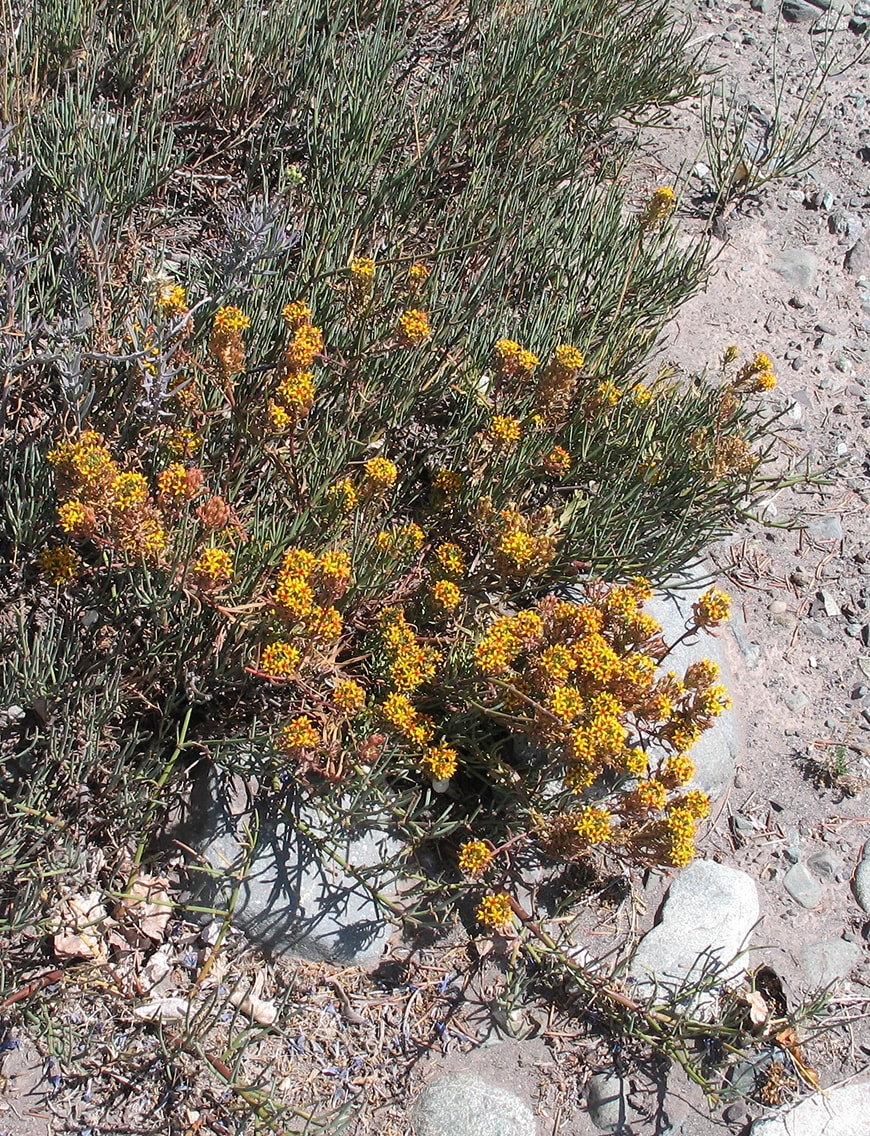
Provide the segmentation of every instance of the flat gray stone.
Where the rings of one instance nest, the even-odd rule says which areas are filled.
[[[660,923],[643,937],[630,964],[630,974],[645,996],[655,992],[664,996],[675,993],[710,969],[710,959],[715,961],[721,981],[734,981],[742,975],[744,966],[741,954],[748,946],[752,931],[759,918],[759,903],[755,881],[743,871],[711,861],[696,860],[681,872],[671,885],[662,910]]]
[[[433,1079],[419,1094],[410,1113],[411,1128],[415,1136],[536,1136],[537,1128],[534,1114],[525,1102],[513,1093],[491,1085],[477,1076],[465,1074],[444,1074]]]
[[[809,987],[813,989],[825,988],[846,978],[861,959],[863,952],[857,944],[838,938],[805,944],[800,950],[800,963]]]
[[[794,285],[806,291],[811,290],[815,283],[818,270],[818,260],[815,254],[803,249],[786,249],[776,254],[771,261],[770,266],[772,270]],[[803,0],[786,0],[802,7],[810,7],[803,4]],[[817,9],[813,9],[813,18],[817,18],[821,14]]]
[[[788,871],[783,878],[783,884],[786,890],[793,899],[803,907],[809,910],[816,908],[822,899],[822,886],[803,863],[796,863]]]
[[[843,537],[842,525],[839,516],[835,514],[827,514],[809,522],[807,526],[807,532],[813,539],[821,541],[841,541]]]
[[[810,856],[807,862],[810,869],[821,879],[831,881],[835,880],[844,867],[842,859],[829,849],[824,849]]]
[[[606,1132],[616,1132],[625,1126],[627,1113],[626,1084],[622,1078],[612,1073],[594,1074],[587,1087],[587,1109],[592,1123],[600,1130]]]
[[[751,1136],[867,1136],[870,1113],[870,1081],[832,1088],[822,1093],[816,1093],[774,1117],[755,1121],[750,1130]]]
[[[853,880],[853,890],[856,900],[861,908],[865,913],[870,914],[870,841],[865,846],[862,860],[857,865]]]
[[[844,269],[854,275],[860,276],[870,273],[870,242],[862,238],[857,241],[847,252],[844,259]]]
[[[217,907],[228,905],[239,873],[244,873],[233,908],[232,923],[270,953],[362,966],[376,964],[393,929],[372,894],[372,889],[390,895],[395,881],[387,869],[375,870],[395,857],[401,846],[390,834],[385,823],[376,820],[349,833],[320,814],[310,799],[301,794],[281,812],[266,794],[265,803],[249,800],[241,782],[220,777],[214,769],[199,777],[192,798],[188,823],[195,831],[185,842],[195,845],[211,870],[203,875],[198,902]],[[366,876],[366,883],[340,866],[341,859]],[[257,834],[252,853],[249,849],[249,833]],[[331,847],[340,859],[333,858],[326,849]]]

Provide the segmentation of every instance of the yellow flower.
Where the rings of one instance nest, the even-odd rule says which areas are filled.
[[[396,330],[396,336],[402,346],[416,346],[423,342],[431,336],[431,330],[428,315],[424,312],[417,309],[409,309],[401,314],[398,318]]]
[[[651,389],[643,384],[637,384],[631,391],[631,396],[634,403],[639,407],[644,407],[650,403],[652,396]]]
[[[304,578],[288,573],[282,572],[279,576],[275,591],[275,602],[280,614],[295,620],[301,620],[310,615],[314,609],[314,592],[311,586]]]
[[[483,840],[470,840],[463,843],[460,847],[458,857],[458,865],[461,871],[473,877],[477,877],[483,874],[493,861],[493,852]]]
[[[478,905],[475,913],[478,920],[483,926],[495,931],[506,930],[511,924],[513,920],[513,910],[509,896],[504,893],[485,895]]]
[[[309,715],[300,715],[285,724],[279,736],[279,747],[286,751],[294,751],[306,748],[312,748],[320,744],[320,735]]]
[[[555,644],[545,649],[540,656],[540,665],[550,678],[564,682],[576,668],[576,663],[570,650],[562,644]]]
[[[317,567],[318,560],[309,550],[296,546],[291,546],[284,553],[280,572],[282,576],[297,576],[306,580],[310,579]]]
[[[453,611],[458,605],[461,599],[461,593],[456,584],[446,579],[442,579],[435,582],[431,589],[431,595],[434,602],[437,606],[448,612]]]
[[[612,838],[613,833],[610,813],[607,810],[588,805],[579,815],[574,825],[574,830],[578,837],[590,844],[597,844],[609,842]]]
[[[302,369],[308,367],[323,350],[324,342],[321,330],[313,325],[309,324],[303,324],[297,328],[285,353],[285,362],[293,369]]]
[[[644,809],[650,811],[660,811],[664,808],[667,798],[667,788],[662,782],[655,779],[651,779],[640,783],[635,791],[635,796],[639,805]]]
[[[168,285],[161,290],[157,300],[157,307],[162,316],[171,318],[181,316],[187,312],[187,297],[185,287],[177,284]]]
[[[58,586],[76,581],[81,567],[81,559],[71,547],[66,545],[61,545],[45,549],[41,552],[38,562],[40,572],[52,583]]]
[[[666,220],[673,210],[676,203],[676,194],[670,186],[663,186],[654,190],[647,204],[645,211],[641,217],[640,222],[643,229],[651,229]]]
[[[350,261],[349,269],[353,277],[358,281],[370,284],[373,279],[375,271],[375,262],[372,258],[362,257],[355,257]]]
[[[570,471],[571,465],[571,458],[569,453],[563,448],[559,446],[555,446],[544,458],[544,467],[547,473],[553,476],[563,477]]]
[[[285,408],[279,404],[274,403],[270,403],[268,410],[268,416],[270,425],[274,431],[282,432],[286,430],[292,425],[294,420]]]
[[[221,336],[230,337],[237,335],[250,327],[250,319],[236,306],[223,306],[215,314],[213,324],[213,331]]]
[[[598,385],[597,391],[597,401],[600,406],[611,408],[617,405],[622,396],[622,392],[610,379]]]
[[[85,529],[93,518],[93,512],[86,507],[80,500],[73,499],[60,505],[58,509],[58,519],[60,526],[65,533],[74,533]]]
[[[315,607],[311,614],[306,617],[305,622],[306,628],[313,637],[328,641],[332,641],[339,638],[343,630],[343,620],[339,611],[333,606],[323,608]]]
[[[567,371],[573,372],[581,370],[583,368],[585,361],[583,354],[579,349],[571,345],[563,344],[556,347],[554,351],[554,359],[557,365]]]
[[[521,437],[521,425],[518,419],[504,415],[495,415],[490,424],[488,432],[491,440],[494,444],[502,448],[511,448],[515,446]]]
[[[296,330],[300,327],[311,322],[312,311],[310,306],[305,300],[298,300],[288,303],[282,310],[282,316],[286,326],[292,331]]]
[[[420,292],[431,274],[431,269],[423,263],[415,262],[410,265],[407,272],[408,286],[412,294],[416,295]]]
[[[449,497],[458,493],[462,487],[463,477],[461,473],[441,466],[436,473],[433,483],[434,487]]]
[[[421,762],[425,768],[435,780],[446,780],[454,776],[458,765],[458,758],[456,750],[442,742],[429,748],[423,756]]]
[[[514,567],[519,570],[523,570],[531,564],[535,557],[536,547],[534,539],[526,533],[518,530],[506,532],[498,544],[498,550],[510,563]]]
[[[202,436],[187,428],[179,428],[174,431],[168,440],[167,445],[171,452],[183,457],[188,457],[195,453],[201,448],[203,441]]]
[[[329,486],[327,490],[327,497],[344,512],[351,512],[357,505],[359,500],[357,491],[352,481],[347,477]]]
[[[503,373],[518,376],[531,374],[540,360],[532,353],[524,349],[515,341],[508,339],[501,339],[495,345],[494,351],[497,365]]]
[[[667,758],[661,772],[662,779],[673,786],[685,784],[691,781],[695,774],[695,764],[686,754],[677,754]]]
[[[670,838],[669,858],[672,865],[679,867],[686,866],[695,856],[694,840],[696,828],[695,818],[687,807],[674,806],[670,810],[666,823],[667,830]]]
[[[277,641],[268,645],[264,650],[261,658],[260,669],[267,674],[277,677],[289,677],[297,672],[301,659],[301,653],[295,646],[283,641]]]
[[[563,686],[554,691],[548,701],[549,709],[566,724],[571,722],[582,714],[585,708],[585,703],[579,690],[572,686]]]
[[[141,474],[133,472],[120,473],[113,481],[111,486],[112,504],[116,509],[125,510],[144,504],[147,499],[148,487],[146,478]]]
[[[234,568],[233,557],[227,551],[213,547],[204,549],[193,566],[194,573],[204,578],[211,584],[216,584],[226,582],[232,577]]]
[[[351,563],[349,555],[345,552],[338,550],[329,550],[320,557],[319,563],[321,575],[327,583],[333,587],[347,583],[351,574]]]
[[[446,542],[436,546],[435,557],[440,568],[446,575],[457,577],[462,576],[465,569],[464,556],[461,548],[454,543]]]
[[[301,419],[309,413],[314,402],[315,390],[312,373],[308,371],[293,371],[284,378],[280,384],[277,391],[278,396],[283,403],[287,411],[294,419]]]
[[[365,462],[364,468],[366,476],[376,487],[385,489],[392,487],[396,481],[398,473],[398,467],[391,461],[381,457],[376,457]]]
[[[157,477],[158,489],[161,496],[166,499],[175,500],[186,496],[188,491],[187,468],[180,463],[172,463]]]
[[[360,684],[354,680],[349,679],[336,684],[333,693],[333,702],[341,710],[346,713],[355,713],[363,709],[365,705],[365,692]]]
[[[716,588],[711,588],[701,595],[697,602],[693,604],[693,611],[696,626],[704,628],[714,626],[729,619],[731,599],[729,595]]]

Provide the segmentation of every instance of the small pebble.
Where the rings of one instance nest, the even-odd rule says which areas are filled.
[[[781,600],[773,600],[768,606],[768,611],[774,614],[780,614],[787,611],[787,604]]]

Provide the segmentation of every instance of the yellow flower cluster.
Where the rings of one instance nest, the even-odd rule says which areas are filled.
[[[279,748],[289,753],[295,753],[302,749],[313,748],[317,746],[321,740],[320,734],[309,715],[300,715],[285,724],[280,732],[278,740]]]
[[[421,759],[421,766],[437,781],[446,781],[455,775],[458,765],[458,756],[456,750],[445,743],[440,743],[427,749]]]
[[[260,662],[260,668],[266,675],[285,678],[295,675],[301,662],[301,652],[293,645],[285,641],[280,640],[271,643],[264,648]]]
[[[495,567],[503,577],[510,579],[519,577],[540,575],[548,566],[556,553],[556,539],[543,529],[549,520],[549,515],[537,515],[528,517],[515,510],[509,509],[494,513],[481,513],[485,533],[493,549]]]
[[[489,868],[493,859],[493,853],[491,849],[483,840],[470,840],[463,843],[460,847],[457,862],[461,871],[472,877],[479,877]]]
[[[272,429],[279,432],[295,428],[310,412],[314,403],[316,391],[313,373],[308,369],[324,348],[322,331],[311,323],[312,310],[306,300],[296,300],[286,305],[282,311],[284,322],[291,334],[290,340],[284,351],[277,375],[278,383],[267,409],[268,420]]]
[[[450,499],[460,492],[463,484],[463,476],[460,472],[443,467],[440,467],[436,472],[433,482],[433,487]]]
[[[438,609],[449,613],[455,610],[461,600],[461,593],[459,588],[453,581],[445,579],[439,579],[432,584],[430,593],[433,604]]]
[[[395,526],[389,530],[379,532],[376,537],[376,546],[380,552],[385,553],[398,560],[405,560],[416,555],[423,543],[425,535],[422,529],[415,523],[411,522],[405,525]]]
[[[250,319],[236,306],[223,306],[215,313],[209,345],[209,351],[216,360],[223,377],[227,379],[243,371],[245,354],[241,337],[241,333],[250,327]]]
[[[740,368],[731,388],[737,393],[757,393],[770,391],[776,387],[776,381],[772,361],[767,354],[758,352]]]
[[[350,279],[347,284],[347,305],[351,312],[358,311],[363,308],[373,293],[375,270],[375,261],[367,257],[355,257],[350,261],[349,268]]]
[[[68,545],[60,545],[44,549],[40,554],[38,561],[39,570],[44,577],[57,586],[74,582],[78,577],[81,567],[81,559],[75,551]]]
[[[214,587],[227,582],[231,579],[234,569],[233,557],[230,553],[222,549],[214,547],[205,548],[193,566],[194,575],[202,586],[209,587]]]
[[[180,463],[174,462],[169,465],[159,474],[157,479],[158,491],[161,502],[165,507],[185,499],[194,499],[201,490],[203,482],[202,471],[195,467],[187,467]]]
[[[398,474],[398,467],[391,461],[382,457],[376,457],[365,462],[364,467],[365,479],[369,486],[381,491],[391,488],[396,482]]]
[[[432,740],[434,733],[434,723],[429,716],[421,714],[410,702],[406,695],[391,691],[384,700],[381,706],[381,712],[386,721],[402,736],[417,746],[425,746]]]
[[[564,477],[570,472],[572,461],[570,454],[561,446],[555,446],[546,455],[543,460],[544,469],[549,475],[557,477]]]
[[[428,314],[418,309],[409,309],[399,315],[396,327],[396,338],[400,345],[407,347],[417,346],[432,336]]]
[[[279,618],[300,626],[300,634],[315,639],[331,641],[339,638],[343,630],[343,622],[340,614],[333,604],[346,593],[351,574],[350,560],[346,553],[332,549],[318,557],[304,548],[292,547],[285,552],[277,578],[274,595],[275,611]]]
[[[183,286],[176,284],[164,286],[158,294],[157,305],[158,310],[163,318],[179,318],[188,313],[186,290]]]
[[[420,293],[425,285],[431,274],[430,268],[422,262],[415,262],[409,266],[407,274],[408,286],[412,295],[416,295]]]
[[[670,186],[663,186],[655,189],[652,194],[640,219],[640,225],[643,230],[653,229],[665,221],[673,211],[676,204],[676,194]]]
[[[304,326],[311,324],[312,310],[307,301],[301,300],[289,302],[282,310],[282,317],[288,330],[294,332]]]
[[[356,508],[359,502],[359,496],[356,488],[352,480],[348,478],[344,478],[329,486],[327,490],[327,496],[330,502],[346,513],[351,512]]]
[[[508,895],[503,893],[484,896],[476,908],[476,917],[483,926],[491,930],[498,931],[506,930],[511,924],[513,920],[513,909]]]
[[[476,666],[491,684],[484,696],[499,705],[501,716],[563,766],[565,787],[580,794],[609,770],[622,779],[607,808],[590,806],[545,828],[545,842],[569,858],[602,843],[655,859],[672,859],[673,839],[666,821],[674,809],[690,809],[697,820],[704,814],[707,798],[695,791],[683,798],[673,796],[694,777],[694,764],[685,752],[727,705],[727,694],[715,682],[719,670],[707,659],[690,666],[684,682],[673,672],[656,679],[657,661],[666,652],[659,625],[641,609],[652,593],[648,580],[637,578],[624,585],[587,584],[585,603],[573,603],[549,596],[533,610],[497,618],[475,648]],[[665,754],[651,773],[645,748],[651,745]]]
[[[574,829],[578,837],[583,843],[591,845],[606,843],[611,841],[613,835],[611,814],[605,809],[592,806],[587,806],[577,817],[574,823]]]
[[[130,555],[152,557],[159,555],[165,547],[167,538],[162,514],[149,494],[147,478],[137,471],[122,471],[114,460],[101,434],[89,430],[83,432],[76,441],[63,442],[48,453],[47,458],[55,471],[59,503],[58,522],[64,533],[79,539],[90,539]]]
[[[494,349],[494,355],[496,368],[503,376],[520,377],[530,376],[540,361],[533,353],[523,348],[515,341],[505,338],[496,342]]]
[[[518,419],[505,415],[497,414],[492,417],[488,430],[488,436],[491,442],[495,447],[506,450],[514,448],[520,439],[522,431],[521,423]]]
[[[573,345],[562,344],[556,347],[551,358],[541,372],[534,400],[536,410],[549,419],[559,418],[570,407],[576,391],[578,379],[586,361],[581,351]]]
[[[714,627],[730,618],[730,596],[716,588],[711,588],[701,595],[693,605],[693,614],[695,626],[702,628]]]
[[[421,643],[413,629],[407,622],[402,608],[388,608],[380,616],[381,640],[389,662],[388,674],[391,685],[396,691],[411,692],[432,679],[441,660],[440,654],[435,648]]]
[[[365,706],[365,690],[356,680],[350,679],[338,683],[334,688],[333,697],[334,704],[343,712],[347,714],[353,714],[362,710]]]
[[[446,542],[437,546],[435,550],[435,558],[439,571],[448,577],[459,578],[465,573],[465,559],[461,547],[454,543]]]

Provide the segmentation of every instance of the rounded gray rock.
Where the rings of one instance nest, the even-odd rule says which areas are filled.
[[[410,1121],[415,1136],[536,1136],[537,1129],[535,1117],[528,1105],[513,1093],[491,1085],[477,1076],[466,1074],[445,1074],[435,1078],[420,1092],[411,1110]]]
[[[711,861],[695,860],[672,883],[663,907],[661,921],[643,937],[631,961],[630,973],[642,995],[653,994],[660,998],[676,994],[710,971],[712,961],[721,981],[736,981],[743,974],[745,960],[741,954],[748,946],[752,931],[759,917],[759,902],[755,882],[749,875],[737,869]]]
[[[803,907],[809,910],[816,908],[822,899],[822,887],[818,881],[802,863],[796,863],[789,870],[783,878],[784,887],[791,897]]]
[[[800,963],[810,989],[823,989],[846,978],[852,969],[859,964],[863,951],[857,944],[839,938],[804,944],[800,952]]]
[[[856,869],[853,882],[853,891],[858,904],[865,913],[870,914],[870,861],[867,857],[865,852],[865,858],[860,861]]]
[[[587,1107],[591,1121],[600,1130],[606,1132],[616,1132],[626,1124],[626,1089],[623,1079],[612,1073],[594,1074],[587,1087]]]

